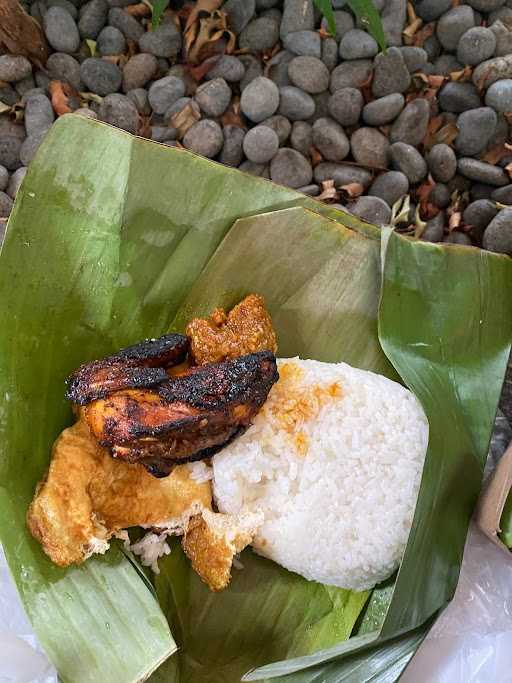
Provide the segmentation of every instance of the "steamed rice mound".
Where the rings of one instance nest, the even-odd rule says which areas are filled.
[[[377,374],[353,368],[343,363],[335,364],[296,359],[278,360],[280,379],[249,430],[213,458],[214,494],[219,510],[224,513],[263,512],[264,521],[251,544],[258,553],[307,578],[326,584],[356,590],[368,589],[389,576],[398,566],[403,554],[412,522],[428,440],[428,423],[419,402],[412,393],[397,383]]]

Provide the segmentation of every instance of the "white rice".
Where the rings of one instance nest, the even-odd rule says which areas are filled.
[[[213,471],[212,467],[208,466],[204,461],[196,461],[188,464],[188,468],[190,472],[190,478],[194,480],[198,484],[206,482],[213,479]]]
[[[384,377],[342,364],[331,364],[310,360],[291,359],[277,361],[282,377],[272,390],[266,403],[247,432],[213,458],[215,500],[221,512],[235,514],[245,511],[263,511],[264,521],[252,544],[256,551],[306,578],[330,585],[356,590],[368,589],[389,576],[398,566],[403,554],[412,522],[428,440],[428,424],[420,404],[410,391]]]
[[[163,556],[170,554],[171,550],[167,542],[167,534],[147,533],[141,540],[130,545],[130,550],[135,554],[139,556],[142,564],[151,568],[155,574],[159,574],[158,559]]]

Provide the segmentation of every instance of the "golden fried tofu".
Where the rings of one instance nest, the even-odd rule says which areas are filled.
[[[225,589],[229,583],[234,556],[250,544],[258,528],[263,523],[263,515],[256,513],[249,513],[238,515],[226,515],[205,510],[191,519],[182,541],[183,549],[190,560],[193,568],[212,591],[219,591]]]
[[[270,351],[275,354],[277,350],[277,343],[276,336],[269,313],[266,309],[264,299],[260,295],[252,294],[246,297],[227,314],[222,308],[215,309],[209,319],[194,318],[187,326],[186,333],[190,341],[190,351],[194,361],[198,365],[209,363],[214,363],[261,351]]]
[[[51,463],[46,476],[38,485],[27,515],[28,528],[55,564],[63,566],[82,562],[95,552],[104,552],[109,548],[108,540],[120,530],[135,526],[152,526],[171,520],[176,527],[184,531],[191,516],[203,509],[211,509],[211,486],[209,481],[200,483],[191,478],[188,465],[176,466],[169,476],[160,479],[153,477],[141,464],[130,464],[113,459],[93,438],[86,423],[80,420],[62,433],[54,443]]]

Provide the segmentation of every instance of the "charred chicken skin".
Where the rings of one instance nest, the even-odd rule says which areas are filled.
[[[96,399],[104,398],[111,392],[125,389],[154,386],[168,379],[166,368],[181,364],[185,359],[190,345],[186,336],[178,334],[169,334],[156,339],[149,339],[121,350],[115,354],[102,359],[81,365],[67,380],[67,398],[79,405],[85,405]]]
[[[246,429],[266,399],[271,388],[278,378],[274,353],[263,351],[220,363],[214,363],[191,368],[149,389],[130,389],[112,392],[105,398],[92,401],[83,410],[83,415],[99,444],[109,449],[113,456],[130,463],[139,462],[154,476],[167,476],[175,465],[210,457]]]

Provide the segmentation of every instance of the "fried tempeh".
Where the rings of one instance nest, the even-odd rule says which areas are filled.
[[[217,308],[208,319],[195,318],[186,326],[186,333],[190,340],[191,355],[196,364],[213,363],[235,358],[242,355],[267,350],[275,354],[277,350],[277,342],[270,315],[266,309],[263,297],[256,294],[251,294],[246,297],[227,314],[222,308]]]

